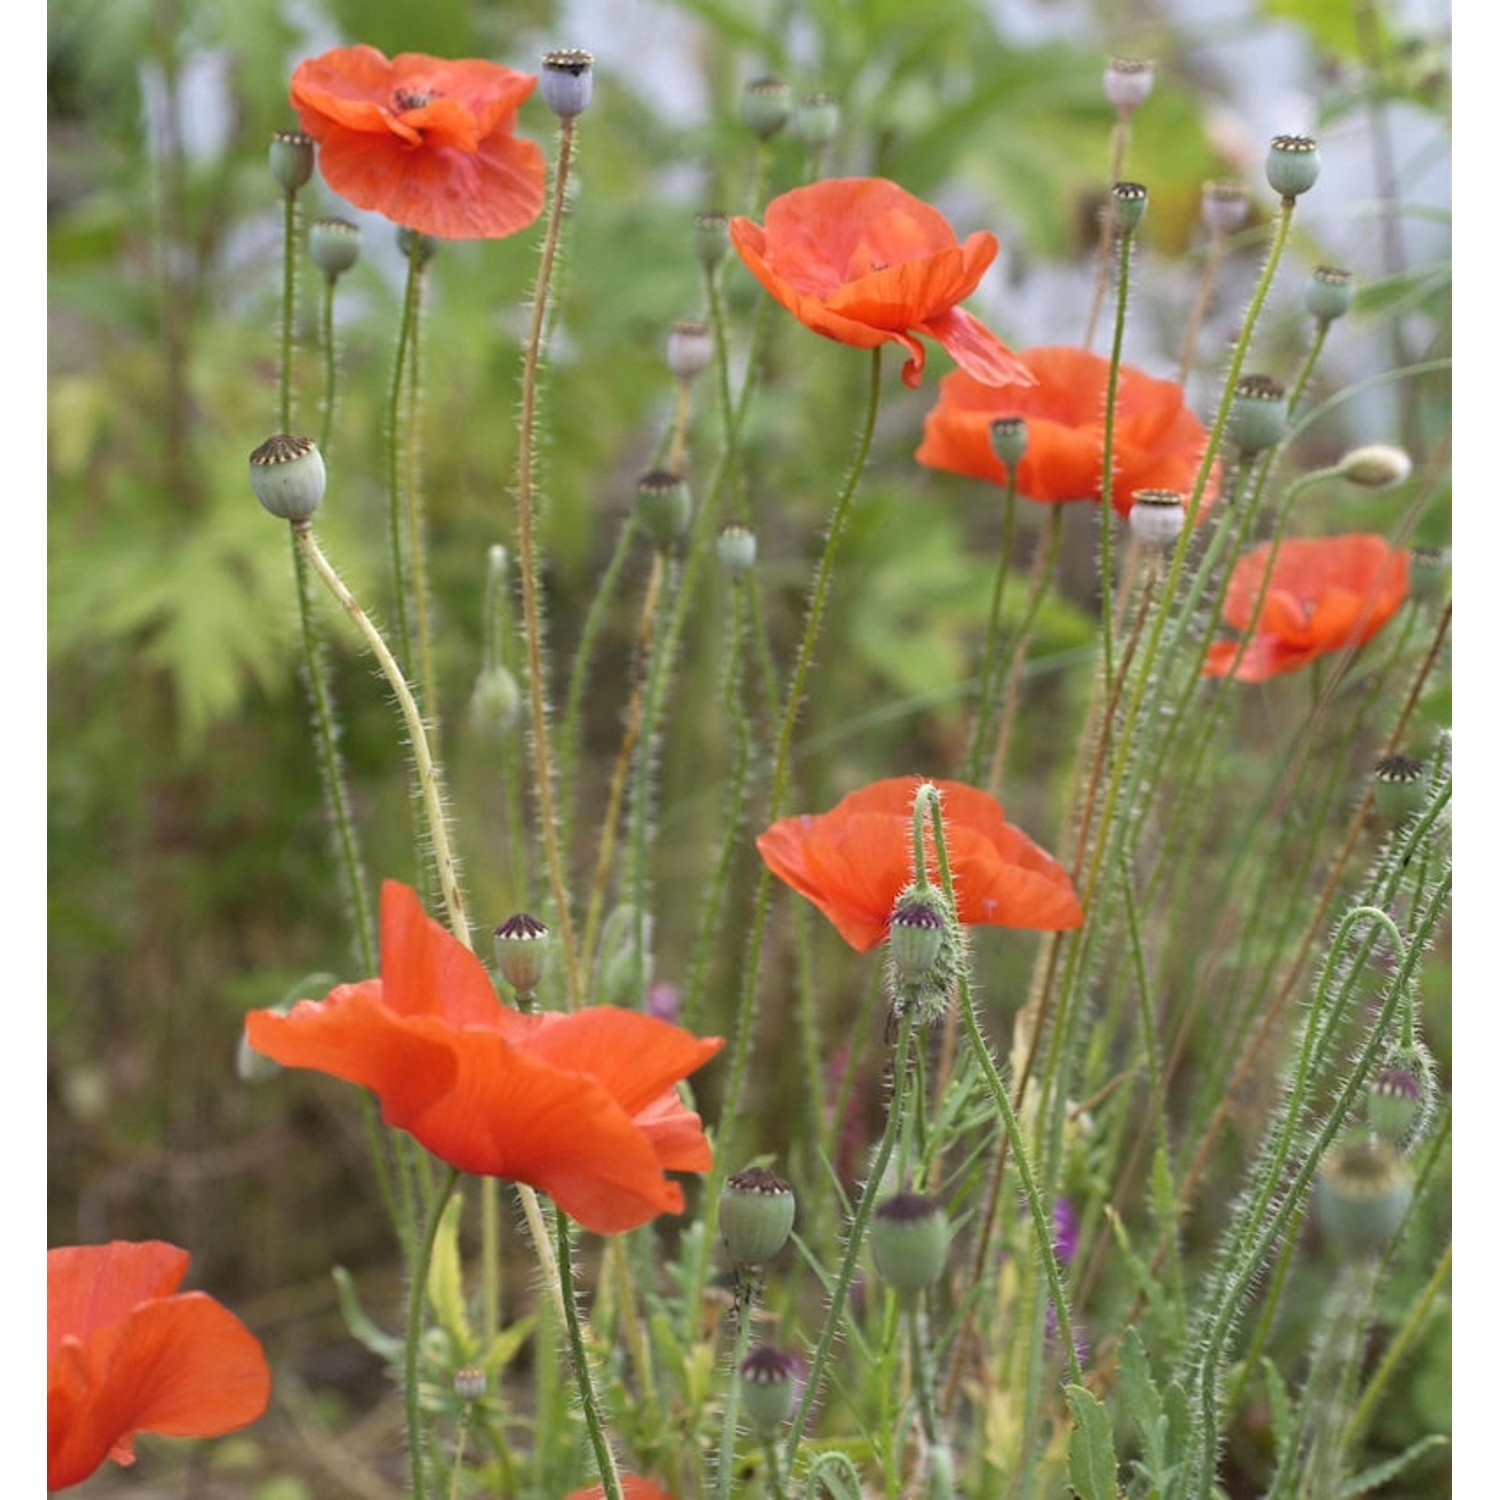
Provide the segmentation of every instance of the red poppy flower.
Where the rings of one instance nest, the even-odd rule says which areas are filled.
[[[620,1479],[624,1500],[674,1500],[671,1495],[651,1481],[632,1474],[621,1474]],[[604,1500],[605,1491],[603,1483],[570,1492],[565,1500]]]
[[[886,937],[896,899],[913,877],[911,857],[912,803],[923,778],[912,776],[883,780],[847,795],[830,813],[781,818],[757,838],[757,847],[773,874],[814,903],[834,924],[842,936],[859,952],[868,952]],[[1065,869],[1006,820],[1000,803],[980,790],[954,781],[932,781],[940,793],[944,828],[960,923],[1060,931],[1080,925],[1083,914]],[[938,874],[934,858],[928,873],[935,884]]]
[[[1264,604],[1234,676],[1241,681],[1258,682],[1304,667],[1318,657],[1369,641],[1393,616],[1407,596],[1409,553],[1372,534],[1347,534],[1323,538],[1282,540],[1276,551]],[[1261,588],[1272,546],[1268,541],[1240,558],[1231,575],[1223,609],[1224,622],[1240,632],[1252,631],[1252,616]],[[1203,671],[1206,676],[1227,676],[1241,647],[1239,642],[1223,641],[1211,645]]]
[[[316,1069],[373,1090],[388,1124],[407,1130],[433,1154],[464,1171],[528,1184],[547,1194],[583,1227],[602,1234],[621,1232],[684,1207],[682,1188],[665,1177],[666,1171],[703,1172],[713,1164],[700,1119],[683,1105],[674,1086],[720,1050],[722,1039],[705,1039],[641,1013],[603,1006],[568,1014],[522,1014],[501,1004],[479,959],[425,913],[411,888],[387,881],[381,903],[381,978],[337,987],[321,1002],[302,1001],[284,1016],[257,1010],[245,1018],[249,1045],[286,1066]]]
[[[928,415],[916,460],[926,466],[1006,485],[1008,470],[993,451],[990,428],[995,419],[1021,416],[1027,423],[1027,449],[1017,465],[1017,491],[1034,501],[1061,502],[1101,499],[1104,423],[1109,360],[1079,348],[1060,346],[1028,349],[1018,356],[1038,379],[1027,389],[994,390],[958,370],[942,379],[938,404]],[[1112,504],[1121,516],[1129,515],[1135,491],[1154,488],[1190,493],[1208,440],[1205,429],[1185,405],[1181,388],[1174,382],[1155,379],[1134,368],[1120,366],[1114,432]],[[1217,486],[1211,483],[1205,499],[1211,499]]]
[[[483,60],[447,61],[422,54],[403,53],[390,60],[372,46],[338,47],[299,64],[293,75],[289,94],[306,133],[319,143],[319,164],[328,186],[353,204],[425,234],[448,239],[497,238],[517,232],[535,221],[544,203],[545,164],[539,147],[512,134],[517,109],[536,85],[536,77]]]
[[[1031,383],[1028,369],[982,323],[955,305],[971,294],[998,252],[998,240],[989,232],[975,232],[960,246],[950,225],[938,211],[884,178],[826,179],[779,196],[767,206],[764,229],[746,218],[732,218],[728,230],[739,255],[768,292],[810,329],[838,342],[867,349],[896,340],[910,353],[901,377],[912,388],[920,386],[926,353],[915,334],[934,339],[974,378],[998,386]]]
[[[142,1431],[174,1436],[217,1436],[257,1420],[269,1402],[270,1376],[260,1343],[237,1318],[204,1292],[176,1292],[189,1267],[189,1253],[165,1242],[113,1243],[48,1250],[48,1491],[82,1483],[109,1456],[122,1465],[134,1462],[133,1436]]]

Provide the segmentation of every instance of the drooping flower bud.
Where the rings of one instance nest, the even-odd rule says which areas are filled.
[[[279,432],[269,438],[252,452],[249,461],[250,484],[258,500],[271,514],[298,526],[305,525],[321,503],[326,487],[326,470],[322,456],[313,439]]]
[[[273,134],[268,154],[268,163],[271,175],[285,193],[294,194],[311,179],[316,152],[312,138],[301,130],[280,130]]]
[[[1149,60],[1121,57],[1110,58],[1103,76],[1104,93],[1109,104],[1122,115],[1128,115],[1145,102],[1151,91],[1154,81],[1154,63]]]
[[[1349,451],[1338,467],[1339,476],[1351,482],[1369,488],[1387,488],[1404,482],[1411,475],[1412,463],[1405,451],[1395,446],[1384,444],[1371,444]]]
[[[740,523],[731,522],[723,527],[716,540],[716,550],[721,565],[733,580],[744,577],[755,565],[757,550],[756,534]]]
[[[748,1354],[739,1367],[742,1407],[752,1427],[762,1436],[768,1436],[789,1418],[799,1392],[801,1362],[796,1356],[768,1345],[762,1345]]]
[[[722,1191],[718,1204],[720,1233],[730,1258],[737,1266],[756,1267],[763,1265],[780,1251],[789,1237],[795,1218],[796,1198],[790,1184],[766,1168],[753,1167],[729,1177]]]
[[[493,941],[496,964],[504,980],[521,996],[534,995],[543,973],[552,942],[549,930],[543,922],[527,913],[516,913],[495,929]]]
[[[1249,215],[1249,196],[1243,184],[1237,181],[1220,179],[1207,182],[1203,185],[1200,209],[1202,219],[1212,235],[1218,237],[1233,233],[1244,225]]]
[[[316,220],[309,227],[308,246],[311,259],[329,281],[334,281],[358,262],[361,236],[358,226],[342,218],[329,217]]]
[[[795,125],[798,134],[806,146],[813,152],[825,150],[837,137],[841,116],[839,101],[832,93],[818,92],[805,97],[797,107]]]
[[[1320,265],[1313,270],[1307,289],[1305,302],[1309,314],[1322,323],[1334,321],[1348,312],[1354,297],[1354,273],[1347,269]]]
[[[487,1375],[482,1367],[475,1365],[466,1365],[453,1372],[453,1387],[455,1395],[464,1402],[472,1402],[483,1398],[487,1388]]]
[[[899,1293],[906,1295],[917,1293],[937,1283],[946,1266],[950,1235],[947,1215],[935,1200],[911,1193],[900,1193],[877,1204],[870,1230],[870,1243],[877,1273]]]
[[[1166,551],[1174,546],[1184,527],[1186,514],[1182,493],[1173,490],[1152,488],[1134,491],[1128,522],[1133,536],[1145,545]]]
[[[697,258],[705,268],[711,270],[724,260],[730,245],[728,233],[728,215],[721,211],[714,210],[698,212],[694,215],[693,226],[694,247]]]
[[[1029,432],[1025,418],[1017,416],[995,418],[990,425],[990,439],[992,450],[996,456],[1009,470],[1019,463],[1027,448]]]
[[[1377,761],[1371,774],[1375,802],[1382,816],[1392,823],[1398,823],[1422,809],[1426,799],[1424,768],[1421,760],[1402,754],[1391,754]]]
[[[1378,1138],[1399,1150],[1404,1150],[1422,1110],[1422,1084],[1418,1077],[1401,1067],[1389,1066],[1381,1070],[1366,1086],[1366,1111],[1370,1126]]]
[[[1227,424],[1228,435],[1244,455],[1252,456],[1277,445],[1285,434],[1288,413],[1286,390],[1280,383],[1265,375],[1252,374],[1241,377],[1236,383],[1229,410]]]
[[[668,367],[678,379],[691,381],[707,369],[712,360],[713,350],[712,331],[708,325],[698,321],[678,320],[669,325],[666,353]]]
[[[651,470],[637,481],[635,511],[644,529],[659,548],[666,549],[675,544],[686,531],[691,517],[691,495],[685,480],[679,475],[663,470]]]
[[[1126,234],[1132,234],[1141,222],[1146,211],[1149,196],[1147,188],[1142,183],[1121,181],[1113,184],[1110,190],[1111,213],[1114,221]]]
[[[1413,1190],[1410,1173],[1400,1153],[1383,1139],[1349,1143],[1331,1149],[1320,1166],[1314,1201],[1315,1213],[1323,1235],[1337,1253],[1351,1258],[1380,1255],[1398,1228],[1410,1204]]]
[[[501,743],[507,739],[519,721],[522,705],[522,692],[514,674],[503,665],[498,663],[479,672],[468,703],[469,725],[477,736],[493,743]]]
[[[775,77],[766,76],[751,80],[745,86],[742,94],[741,111],[743,122],[762,141],[768,140],[786,125],[792,114],[792,92],[789,84]]]
[[[1308,136],[1284,134],[1274,136],[1269,149],[1266,164],[1267,180],[1274,191],[1284,199],[1293,199],[1309,190],[1315,183],[1321,167],[1316,140]]]
[[[539,84],[539,91],[544,102],[560,119],[569,120],[581,114],[591,102],[593,82],[593,58],[590,52],[576,47],[551,50],[543,55]]]

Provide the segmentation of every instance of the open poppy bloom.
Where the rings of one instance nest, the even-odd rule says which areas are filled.
[[[857,952],[868,952],[887,936],[894,907],[903,889],[912,881],[912,804],[924,778],[909,776],[883,780],[851,793],[827,814],[793,816],[779,820],[757,838],[757,848],[773,873],[819,908]],[[932,780],[941,795],[942,823],[951,868],[960,924],[992,925],[1039,930],[1063,930],[1081,925],[1082,911],[1066,870],[1006,820],[1001,805],[986,793],[959,782]],[[933,884],[939,883],[934,855],[927,873]]]
[[[811,330],[844,344],[868,349],[895,340],[909,352],[901,377],[910,388],[920,386],[926,351],[915,335],[933,338],[975,379],[997,386],[1031,383],[1028,369],[981,322],[955,305],[972,293],[999,250],[998,240],[990,232],[975,232],[960,246],[950,225],[938,211],[887,180],[876,178],[827,179],[787,192],[768,204],[764,228],[743,217],[730,220],[729,235],[742,260],[770,294]]]
[[[1258,682],[1305,667],[1316,658],[1370,640],[1390,620],[1407,596],[1409,552],[1391,546],[1379,535],[1358,533],[1319,538],[1282,540],[1271,563],[1269,584],[1258,620],[1251,621],[1272,548],[1268,541],[1240,558],[1231,575],[1222,612],[1226,624],[1242,632],[1252,632],[1237,667],[1233,667],[1242,643],[1222,640],[1210,646],[1203,670],[1205,676],[1233,675],[1241,681]]]
[[[189,1253],[165,1242],[110,1243],[48,1250],[48,1490],[53,1491],[83,1482],[109,1457],[126,1466],[134,1462],[133,1439],[141,1431],[173,1436],[216,1436],[245,1426],[262,1415],[270,1399],[270,1374],[260,1343],[239,1320],[205,1292],[176,1292],[189,1267]]]
[[[498,238],[522,230],[537,219],[544,201],[545,164],[539,147],[512,134],[518,107],[536,86],[536,77],[484,60],[448,61],[413,52],[390,58],[369,45],[339,47],[298,64],[289,91],[303,128],[319,145],[319,164],[328,186],[351,203],[425,234],[448,239]]]
[[[283,1016],[264,1009],[246,1016],[249,1046],[286,1066],[315,1069],[368,1088],[378,1097],[386,1123],[406,1130],[432,1153],[462,1171],[525,1183],[547,1194],[584,1228],[603,1234],[622,1232],[684,1207],[682,1189],[664,1175],[668,1171],[703,1172],[713,1164],[700,1119],[683,1105],[674,1086],[713,1056],[722,1045],[641,1013],[599,1006],[568,1014],[523,1014],[501,1004],[479,959],[423,911],[414,890],[386,881],[381,900],[381,978],[336,987],[322,1002],[302,1001]]]
[[[1031,387],[993,390],[960,369],[942,379],[938,403],[927,417],[917,463],[1006,486],[1009,472],[992,448],[991,427],[996,419],[1018,417],[1026,420],[1028,444],[1017,466],[1017,492],[1037,502],[1101,500],[1105,403],[1108,389],[1109,360],[1069,345],[1027,349],[1018,356],[1037,378]],[[1121,517],[1129,514],[1136,490],[1161,489],[1190,494],[1209,437],[1185,403],[1181,387],[1122,364],[1117,384],[1111,500]],[[1218,486],[1210,483],[1200,515]]]

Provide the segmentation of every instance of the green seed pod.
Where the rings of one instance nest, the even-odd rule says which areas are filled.
[[[1114,221],[1124,233],[1129,234],[1139,227],[1146,211],[1148,200],[1148,188],[1137,182],[1115,182],[1110,189],[1111,211]]]
[[[754,79],[746,84],[742,95],[741,112],[743,123],[762,141],[768,140],[786,125],[792,114],[792,92],[790,86],[782,80],[770,76]]]
[[[962,931],[943,892],[931,884],[909,885],[896,900],[889,927],[887,977],[889,994],[895,1016],[911,1010],[919,1026],[929,1024],[946,1013],[956,990],[964,955]]]
[[[512,916],[495,929],[493,938],[495,961],[503,979],[520,995],[534,995],[542,976],[552,943],[549,928],[538,919],[526,913],[519,913]]]
[[[1370,1127],[1380,1140],[1399,1150],[1405,1149],[1422,1110],[1422,1085],[1417,1076],[1401,1067],[1389,1066],[1382,1069],[1366,1087],[1366,1110]]]
[[[1413,599],[1428,602],[1446,599],[1450,588],[1451,554],[1445,549],[1420,545],[1410,551],[1410,591]]]
[[[713,350],[712,331],[708,325],[699,321],[677,320],[670,325],[667,339],[666,356],[669,369],[679,380],[693,380],[707,369],[712,360]]]
[[[1312,272],[1306,294],[1306,306],[1310,315],[1320,322],[1331,322],[1345,315],[1351,307],[1354,295],[1354,276],[1351,270],[1327,266],[1318,266]]]
[[[1202,189],[1200,209],[1201,217],[1212,236],[1219,237],[1232,233],[1243,226],[1249,215],[1249,196],[1243,184],[1233,180],[1214,180],[1205,183]]]
[[[693,238],[695,254],[702,265],[711,270],[724,260],[729,248],[728,225],[728,215],[721,211],[704,211],[695,214],[693,222]]]
[[[877,1204],[870,1232],[870,1242],[876,1270],[891,1287],[903,1295],[914,1294],[935,1284],[946,1268],[950,1234],[947,1216],[937,1201],[911,1193],[900,1193]]]
[[[329,281],[334,281],[357,263],[360,252],[360,231],[357,225],[340,218],[331,217],[315,220],[309,227],[308,246],[311,259]]]
[[[397,232],[397,245],[403,256],[416,264],[418,269],[424,268],[431,260],[437,249],[437,240],[405,226],[399,226]]]
[[[271,175],[285,193],[294,194],[310,180],[314,166],[315,150],[312,138],[300,130],[281,130],[273,134],[268,154],[268,163]]]
[[[768,1169],[753,1167],[729,1177],[721,1193],[718,1206],[720,1233],[730,1257],[737,1266],[754,1267],[762,1265],[780,1251],[788,1239],[795,1219],[796,1199],[791,1185]]]
[[[1134,491],[1128,522],[1132,535],[1144,545],[1161,550],[1172,549],[1183,529],[1186,515],[1182,493],[1172,490],[1151,488]]]
[[[795,129],[805,145],[812,151],[824,150],[837,138],[841,117],[839,101],[831,93],[819,92],[805,97],[796,109]]]
[[[990,425],[990,440],[992,449],[998,459],[1011,470],[1025,454],[1028,442],[1028,428],[1025,418],[1017,416],[995,418]]]
[[[1285,435],[1288,413],[1286,391],[1280,383],[1264,375],[1253,374],[1242,377],[1236,384],[1229,409],[1227,424],[1228,435],[1244,455],[1252,456],[1275,446]]]
[[[588,51],[576,48],[563,48],[544,53],[539,81],[539,91],[544,103],[560,118],[565,120],[574,118],[585,110],[591,101],[593,82],[593,56]]]
[[[717,554],[721,565],[733,579],[743,578],[754,567],[757,553],[757,539],[756,534],[740,523],[729,523],[721,531],[716,541]]]
[[[1396,1231],[1410,1206],[1413,1188],[1410,1173],[1397,1149],[1381,1139],[1334,1146],[1320,1166],[1313,1207],[1322,1233],[1335,1252],[1348,1258],[1380,1255]]]
[[[1274,191],[1284,199],[1293,199],[1309,190],[1314,184],[1319,174],[1320,162],[1316,141],[1310,137],[1299,135],[1277,135],[1271,142],[1266,163],[1267,180]]]
[[[1154,81],[1154,63],[1149,60],[1121,57],[1110,58],[1103,76],[1103,87],[1107,101],[1119,114],[1130,114],[1144,102],[1151,92]]]
[[[278,433],[269,438],[252,452],[249,461],[250,484],[258,500],[271,514],[298,526],[305,525],[321,503],[326,487],[326,470],[322,456],[313,440],[307,437]]]
[[[453,1391],[462,1401],[469,1402],[477,1401],[484,1396],[487,1388],[487,1374],[481,1367],[473,1365],[465,1365],[453,1373]]]
[[[1376,805],[1382,816],[1392,823],[1398,823],[1420,811],[1427,799],[1423,765],[1420,760],[1403,754],[1394,754],[1380,758],[1374,767],[1371,776]]]
[[[636,495],[636,513],[644,529],[658,547],[665,550],[674,545],[687,530],[692,514],[691,494],[687,485],[681,476],[662,470],[651,470],[638,480]]]
[[[769,1436],[789,1418],[798,1395],[800,1363],[796,1356],[764,1344],[752,1351],[739,1366],[742,1407],[752,1427],[762,1436]]]

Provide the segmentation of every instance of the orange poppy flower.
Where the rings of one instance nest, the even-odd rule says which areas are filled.
[[[386,1123],[406,1130],[436,1156],[463,1171],[525,1183],[547,1194],[582,1226],[600,1234],[618,1233],[684,1207],[682,1190],[665,1172],[704,1172],[713,1164],[700,1119],[683,1105],[674,1086],[713,1056],[722,1045],[638,1012],[600,1006],[568,1014],[523,1014],[500,1004],[481,960],[426,915],[411,888],[387,881],[381,902],[381,978],[337,987],[321,1002],[302,1001],[283,1016],[262,1009],[246,1016],[246,1037],[252,1047],[286,1066],[315,1069],[368,1088],[379,1098]]]
[[[817,816],[801,815],[780,819],[757,838],[757,848],[773,873],[819,908],[857,952],[868,952],[886,937],[896,900],[913,878],[911,853],[912,803],[925,778],[910,776],[883,780],[849,794],[830,812]],[[1082,913],[1069,876],[1059,864],[1005,819],[1001,805],[986,793],[961,783],[936,779],[960,923],[967,925],[992,925],[1039,930],[1061,930],[1081,925]],[[937,884],[935,858],[927,874]]]
[[[263,1414],[270,1397],[270,1374],[260,1343],[238,1319],[204,1292],[177,1293],[190,1261],[189,1253],[165,1242],[111,1243],[48,1250],[48,1491],[82,1483],[109,1457],[126,1466],[134,1461],[133,1438],[142,1431],[174,1436],[216,1436],[245,1426]]]
[[[418,53],[403,53],[390,60],[372,46],[338,47],[299,64],[292,76],[290,94],[303,128],[319,145],[319,164],[327,185],[357,207],[376,211],[399,224],[432,236],[451,239],[500,238],[534,223],[543,206],[546,171],[540,148],[512,134],[517,110],[536,85],[536,77],[484,60],[447,61]]]
[[[1304,667],[1316,658],[1370,640],[1390,620],[1407,596],[1409,552],[1391,546],[1379,535],[1356,533],[1321,538],[1282,540],[1271,565],[1269,585],[1258,620],[1251,622],[1272,547],[1268,541],[1240,558],[1232,572],[1223,607],[1224,622],[1242,632],[1254,630],[1233,676],[1242,681],[1257,682]],[[1210,646],[1203,671],[1207,677],[1229,674],[1241,645],[1235,641],[1219,641]]]
[[[1018,356],[1038,379],[1027,389],[993,390],[958,370],[942,379],[938,404],[928,415],[916,460],[925,466],[1006,485],[1009,471],[993,451],[990,428],[998,418],[1022,417],[1027,423],[1027,448],[1017,466],[1017,492],[1037,502],[1101,500],[1105,401],[1108,387],[1109,360],[1080,348],[1056,346],[1027,349]],[[1123,364],[1118,374],[1114,437],[1112,503],[1119,515],[1129,515],[1135,491],[1155,488],[1190,493],[1208,440],[1207,431],[1185,405],[1181,388],[1174,382],[1156,379]],[[1217,486],[1212,483],[1205,497],[1211,499]]]
[[[620,1479],[624,1500],[674,1500],[671,1495],[651,1481],[632,1474],[621,1474]],[[603,1483],[570,1492],[565,1500],[604,1500],[605,1491]]]
[[[838,342],[867,349],[894,340],[909,352],[901,377],[910,388],[920,386],[926,351],[915,335],[933,338],[974,378],[998,386],[1031,383],[1028,369],[981,322],[955,305],[971,294],[999,251],[998,239],[990,232],[975,232],[960,246],[950,225],[936,210],[884,178],[827,179],[785,193],[768,204],[764,228],[745,218],[732,218],[728,233],[741,258],[771,296],[813,331]]]

